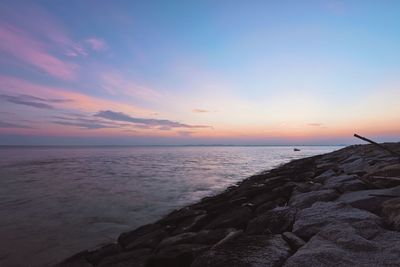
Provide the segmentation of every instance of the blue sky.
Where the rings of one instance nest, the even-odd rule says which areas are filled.
[[[1,1],[0,9],[0,144],[91,144],[186,144],[190,143],[263,144],[330,144],[355,142],[351,137],[354,131],[379,140],[397,140],[400,133],[399,77],[400,67],[400,18],[400,1],[352,1],[316,0],[309,1]]]

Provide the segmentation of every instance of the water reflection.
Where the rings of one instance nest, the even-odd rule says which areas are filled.
[[[293,147],[135,147],[51,148],[0,148],[0,237],[0,264],[7,266],[20,263],[24,265],[28,262],[38,266],[50,264],[75,252],[115,239],[119,233],[156,219],[171,210],[218,192],[248,176],[296,158],[329,152],[339,147],[302,147],[301,152],[293,152]]]

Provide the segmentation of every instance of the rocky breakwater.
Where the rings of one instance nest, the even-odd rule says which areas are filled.
[[[121,234],[116,243],[106,245],[94,250],[81,252],[62,262],[57,266],[120,266],[167,267],[280,266],[400,266],[400,179],[394,179],[400,176],[400,159],[373,145],[360,145],[348,147],[328,154],[293,161],[270,171],[251,177],[215,196],[206,198],[197,203],[172,212],[157,222],[142,226],[132,231]],[[400,151],[400,143],[384,144],[396,151]]]

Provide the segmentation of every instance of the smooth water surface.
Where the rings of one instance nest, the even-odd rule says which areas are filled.
[[[294,159],[330,152],[341,147],[325,146],[300,147],[301,152],[294,152],[293,147],[259,146],[238,147],[232,146],[210,147],[190,146],[180,147],[0,147],[0,266],[46,266],[77,252],[105,242],[113,241],[120,233],[157,219],[171,210],[196,201],[204,197],[220,192],[229,186],[251,175],[271,168]]]

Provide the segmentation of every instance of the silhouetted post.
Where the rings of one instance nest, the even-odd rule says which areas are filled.
[[[368,142],[377,146],[385,150],[398,157],[400,157],[400,153],[394,151],[384,146],[373,141],[369,139],[364,137],[357,134],[354,134],[354,137],[358,138],[364,141]]]

